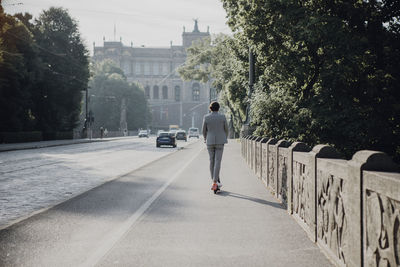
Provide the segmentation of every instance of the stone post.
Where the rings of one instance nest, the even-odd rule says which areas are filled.
[[[267,186],[271,185],[270,184],[270,170],[271,166],[270,159],[270,145],[275,145],[278,141],[278,140],[274,138],[270,138],[266,143],[267,147],[267,165],[265,166],[267,169],[267,174],[266,178]]]
[[[253,170],[257,177],[258,168],[259,169],[258,165],[259,161],[259,152],[258,154],[259,141],[261,138],[262,137],[258,137],[255,139],[254,146],[254,158],[253,162],[254,166],[253,165]]]
[[[247,136],[246,139],[246,143],[245,156],[245,160],[248,165],[249,148],[249,141],[251,137],[252,136]]]
[[[257,175],[259,167],[259,161],[260,159],[259,154],[259,150],[260,140],[263,138],[261,137],[257,137],[254,141],[254,149],[253,156],[254,154],[253,164],[253,170],[256,175]]]
[[[247,160],[247,147],[248,137],[250,136],[246,136],[244,139],[244,147],[243,156],[245,160],[246,162]]]
[[[366,150],[356,152],[348,163],[349,186],[348,187],[351,191],[345,194],[347,203],[353,203],[349,205],[345,211],[348,218],[348,233],[351,233],[348,237],[348,248],[349,256],[346,262],[346,266],[364,266],[363,257],[364,259],[364,253],[363,246],[365,242],[364,239],[363,208],[363,171],[394,171],[398,170],[398,166],[394,164],[390,158],[385,153],[381,152]]]
[[[269,138],[261,138],[260,142],[259,159],[259,167],[258,174],[259,174],[258,176],[261,180],[262,178],[263,167],[264,169],[265,167],[263,165],[263,152],[262,154],[263,148],[263,144],[267,143],[268,139]]]
[[[247,153],[246,162],[249,166],[250,161],[251,151],[251,140],[253,137],[254,136],[249,136],[247,143]]]
[[[254,154],[255,150],[255,143],[257,138],[256,136],[252,136],[254,137],[252,138],[250,143],[251,147],[250,161],[249,163],[251,170],[255,171],[254,170],[254,162],[255,152]]]

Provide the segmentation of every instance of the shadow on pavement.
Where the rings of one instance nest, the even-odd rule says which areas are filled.
[[[275,202],[271,202],[263,199],[256,198],[243,195],[240,194],[227,191],[220,191],[217,195],[223,196],[226,197],[232,197],[240,199],[242,199],[254,202],[265,205],[268,205],[277,208],[281,209],[285,209],[285,207],[279,203]]]

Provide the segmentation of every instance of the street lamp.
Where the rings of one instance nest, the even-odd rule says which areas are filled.
[[[251,118],[250,117],[250,110],[251,98],[253,90],[254,83],[255,77],[255,60],[254,55],[250,47],[249,49],[249,86],[248,99],[246,109],[246,118],[244,123],[242,126],[242,136],[248,135],[249,133],[249,127]]]

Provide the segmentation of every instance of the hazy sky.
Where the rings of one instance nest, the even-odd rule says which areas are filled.
[[[194,23],[192,19],[197,18],[199,21],[199,27],[200,31],[206,31],[208,26],[210,26],[210,33],[232,33],[226,23],[226,14],[219,0],[111,0],[3,0],[3,6],[6,12],[12,14],[19,12],[28,12],[37,17],[43,9],[47,9],[51,6],[62,7],[67,8],[71,16],[78,21],[81,33],[89,49],[92,50],[93,42],[98,46],[103,44],[103,36],[108,40],[114,40],[114,23],[116,26],[116,31],[117,41],[121,36],[124,45],[130,45],[131,41],[136,46],[169,46],[171,41],[176,45],[182,44],[181,36],[184,25],[187,31],[192,31]]]

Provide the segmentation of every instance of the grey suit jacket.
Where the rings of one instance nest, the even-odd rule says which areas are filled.
[[[209,145],[219,144],[223,144],[227,143],[228,131],[228,126],[227,121],[225,115],[220,114],[217,112],[212,112],[204,116],[202,130],[204,139],[206,140],[206,144]]]

